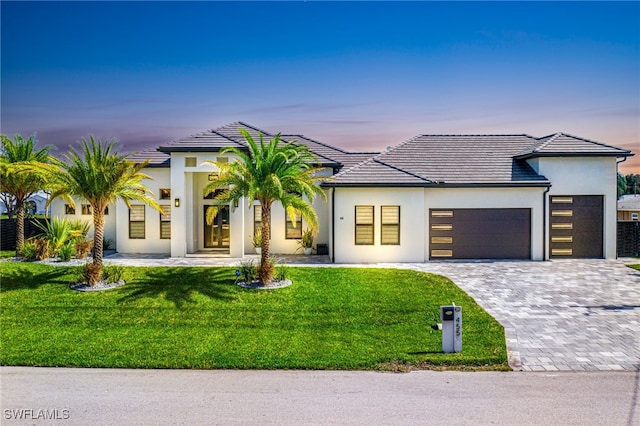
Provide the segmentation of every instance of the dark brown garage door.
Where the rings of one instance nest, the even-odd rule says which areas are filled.
[[[531,259],[531,209],[431,209],[429,213],[430,217],[430,259],[444,258],[461,259]]]
[[[603,196],[596,196],[551,196],[549,206],[550,214],[550,254],[552,258],[603,258]]]

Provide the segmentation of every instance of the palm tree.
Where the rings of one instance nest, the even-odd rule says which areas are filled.
[[[5,201],[11,199],[15,202],[15,207],[17,219],[16,246],[16,252],[20,253],[24,244],[24,220],[25,204],[30,196],[35,192],[44,188],[46,176],[20,167],[32,166],[42,163],[48,163],[53,159],[49,154],[50,147],[46,146],[38,150],[35,149],[37,142],[34,136],[25,139],[17,133],[12,140],[5,135],[1,135],[2,150],[0,152],[0,192],[9,194],[9,197],[4,197]],[[7,204],[7,211],[11,206]]]
[[[222,204],[236,204],[245,196],[250,207],[257,200],[261,205],[262,231],[261,258],[258,272],[259,278],[263,285],[270,285],[273,274],[273,267],[269,261],[270,239],[270,221],[272,204],[277,201],[281,203],[295,225],[297,213],[304,218],[312,229],[318,230],[318,218],[311,204],[317,194],[326,200],[326,195],[318,183],[324,179],[317,175],[316,158],[305,145],[298,145],[293,142],[282,143],[278,134],[265,144],[262,133],[259,133],[259,143],[255,142],[252,136],[244,129],[239,129],[246,140],[248,152],[234,147],[224,148],[220,154],[231,153],[239,157],[239,161],[234,161],[223,163],[207,162],[216,165],[219,169],[218,178],[207,185],[205,189],[205,195],[221,190],[214,198]],[[215,206],[207,210],[207,223],[212,223],[218,210]]]
[[[46,170],[50,176],[51,200],[59,196],[74,205],[73,197],[84,199],[91,205],[94,227],[94,244],[93,267],[92,273],[88,275],[90,285],[95,285],[102,278],[103,243],[105,214],[105,210],[109,204],[115,203],[118,199],[122,200],[131,208],[130,201],[138,201],[150,206],[162,213],[162,210],[150,191],[141,181],[150,177],[140,171],[148,164],[148,161],[137,164],[126,159],[126,155],[119,154],[114,149],[115,141],[103,142],[90,136],[89,141],[82,139],[82,157],[74,148],[65,156],[66,162],[59,162],[56,167],[50,167]]]

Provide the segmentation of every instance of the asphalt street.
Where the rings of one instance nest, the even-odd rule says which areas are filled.
[[[266,424],[289,425],[419,425],[441,424],[458,425],[617,425],[635,426],[640,424],[640,372],[450,372],[420,371],[403,374],[396,373],[333,371],[231,371],[89,369],[1,367],[0,371],[1,389],[2,424],[123,425],[253,425]]]

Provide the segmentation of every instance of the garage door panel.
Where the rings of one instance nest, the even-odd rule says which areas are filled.
[[[450,210],[431,210],[430,219],[431,240],[430,244],[430,258],[439,258],[446,257],[460,259],[531,259],[531,214],[530,209],[452,209]],[[445,243],[445,238],[450,238],[449,242]],[[447,216],[446,212],[452,213]]]
[[[603,220],[604,208],[603,196],[598,195],[594,196],[550,196],[549,210],[550,222],[550,254],[552,258],[603,258]],[[566,237],[572,237],[569,242]]]

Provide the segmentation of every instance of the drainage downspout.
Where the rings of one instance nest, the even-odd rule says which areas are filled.
[[[543,193],[543,259],[541,260],[546,261],[547,259],[547,203],[547,195],[550,190],[551,186],[550,184]]]
[[[332,263],[335,263],[335,187],[332,187],[331,190],[331,243],[331,259]]]

